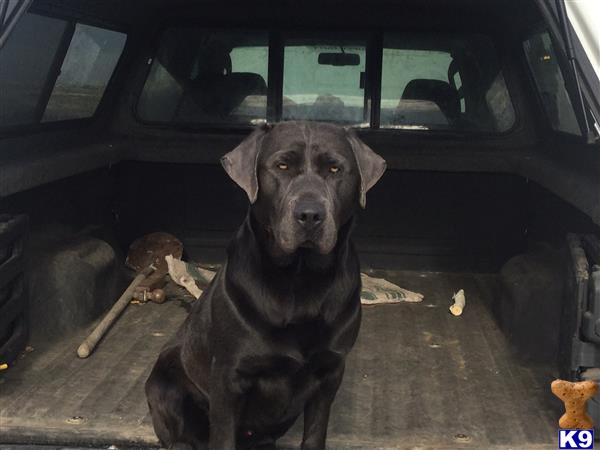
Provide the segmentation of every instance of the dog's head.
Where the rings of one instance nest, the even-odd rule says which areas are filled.
[[[386,166],[385,161],[358,138],[354,132],[331,124],[295,122],[284,122],[274,125],[266,125],[256,130],[237,147],[221,159],[222,164],[229,175],[247,194],[252,204],[252,214],[267,229],[279,251],[285,254],[292,254],[299,248],[313,249],[321,254],[329,254],[336,245],[338,229],[351,218],[357,205],[366,206],[366,192],[381,178]]]

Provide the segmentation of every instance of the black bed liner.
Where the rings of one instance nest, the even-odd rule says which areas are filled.
[[[560,415],[560,404],[549,394],[549,384],[555,375],[548,369],[523,362],[513,356],[506,339],[492,318],[490,305],[496,281],[493,275],[482,275],[397,271],[374,272],[407,288],[426,294],[423,303],[365,307],[360,337],[348,361],[345,379],[335,402],[329,429],[329,448],[520,448],[547,448],[555,445],[557,420]],[[190,302],[182,299],[162,304],[131,305],[94,354],[87,360],[76,359],[75,349],[87,330],[66,337],[59,343],[39,343],[10,369],[0,375],[0,418],[4,443],[27,444],[149,446],[158,445],[152,429],[143,392],[143,384],[159,350],[186,315]],[[462,317],[452,317],[447,310],[452,294],[462,288],[466,290],[467,306]],[[285,447],[298,448],[301,422],[280,443]]]

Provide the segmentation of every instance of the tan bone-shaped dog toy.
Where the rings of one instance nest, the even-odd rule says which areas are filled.
[[[565,429],[589,429],[593,427],[593,423],[586,411],[586,402],[598,392],[598,384],[594,381],[571,382],[563,380],[554,380],[551,385],[552,392],[565,403],[565,413],[559,420],[559,427]]]

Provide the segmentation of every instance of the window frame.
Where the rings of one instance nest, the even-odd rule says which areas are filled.
[[[41,9],[31,7],[26,13],[65,21],[67,25],[58,45],[54,59],[50,67],[35,110],[35,122],[26,124],[4,126],[0,125],[0,138],[18,136],[26,133],[61,130],[90,125],[101,115],[108,93],[111,89],[117,74],[121,72],[123,58],[127,50],[129,39],[128,29],[121,26],[59,14],[51,14]],[[45,110],[48,104],[73,37],[77,24],[85,25],[120,33],[125,35],[124,47],[105,86],[103,94],[92,116],[80,118],[75,118],[45,122],[42,121]]]
[[[206,23],[201,21],[192,20],[188,21],[167,21],[157,28],[154,38],[143,57],[145,67],[141,69],[139,85],[134,91],[135,99],[132,108],[135,121],[145,127],[207,133],[214,132],[220,133],[225,132],[240,134],[253,130],[255,126],[251,124],[186,122],[159,122],[143,120],[136,109],[152,65],[147,63],[156,57],[163,33],[169,28],[178,27],[197,27],[205,30],[226,31],[261,31],[267,33],[269,46],[267,90],[267,108],[266,119],[267,123],[280,122],[282,116],[283,76],[285,36],[292,34],[328,33],[337,32],[363,36],[366,47],[365,76],[365,107],[369,106],[369,125],[365,127],[352,127],[362,132],[370,134],[374,132],[378,134],[413,136],[432,138],[447,137],[469,140],[474,139],[493,140],[504,139],[515,134],[522,128],[521,111],[518,101],[513,92],[513,81],[510,75],[510,65],[506,63],[503,47],[498,46],[497,40],[493,34],[485,34],[490,38],[492,46],[497,54],[498,61],[503,73],[509,96],[515,112],[515,120],[510,128],[501,132],[486,131],[440,130],[412,130],[380,127],[382,68],[384,35],[400,31],[395,29],[370,29],[350,30],[346,28],[332,29],[311,28],[303,29],[252,25],[231,27],[221,22]]]

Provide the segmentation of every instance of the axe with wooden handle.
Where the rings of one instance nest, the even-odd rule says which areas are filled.
[[[147,278],[150,274],[154,272],[155,267],[151,265],[138,274],[102,320],[85,340],[81,344],[77,349],[77,353],[80,358],[87,358],[93,351],[100,340],[130,302],[137,286]]]

